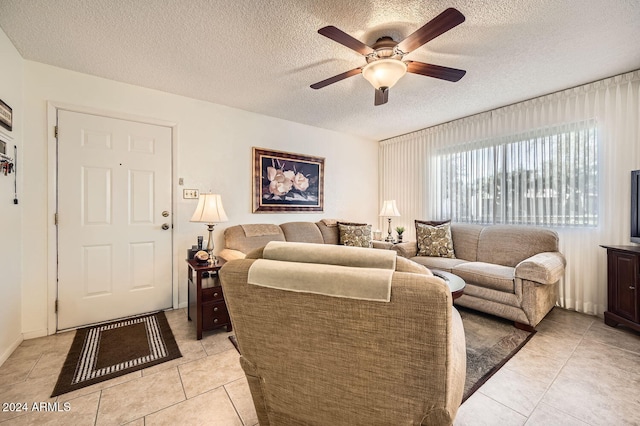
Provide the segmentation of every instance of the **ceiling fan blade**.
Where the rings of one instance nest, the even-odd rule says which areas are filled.
[[[448,8],[436,17],[411,34],[398,44],[397,48],[403,52],[408,53],[416,49],[424,44],[465,21],[464,14],[453,8]]]
[[[389,90],[388,88],[382,88],[380,89],[376,89],[375,92],[375,98],[374,105],[377,106],[384,104],[388,102],[388,98]]]
[[[366,55],[375,51],[370,47],[334,26],[327,26],[318,30],[318,33],[335,41],[363,55]]]
[[[334,76],[324,80],[311,85],[310,87],[314,89],[319,89],[347,78],[361,73],[363,68],[356,68]]]
[[[407,61],[407,72],[424,75],[430,77],[441,79],[453,82],[458,82],[467,72],[463,70],[436,65],[413,61]]]

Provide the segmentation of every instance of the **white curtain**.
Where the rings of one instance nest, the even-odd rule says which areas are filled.
[[[442,219],[437,215],[442,209],[443,195],[437,183],[438,154],[453,146],[524,134],[546,128],[568,126],[581,121],[594,120],[597,124],[598,161],[599,165],[598,225],[590,227],[572,227],[554,226],[560,237],[560,249],[567,258],[566,275],[560,286],[559,306],[585,313],[601,315],[606,309],[606,251],[599,245],[630,245],[630,171],[640,169],[640,71],[635,71],[465,118],[380,142],[379,163],[379,200],[395,199],[401,216],[393,221],[394,226],[406,226],[406,240],[415,238],[413,220],[418,219]]]

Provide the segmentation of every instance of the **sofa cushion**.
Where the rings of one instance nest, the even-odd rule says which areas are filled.
[[[286,241],[291,242],[300,242],[321,244],[325,243],[323,237],[317,226],[312,222],[288,222],[280,225]]]
[[[244,232],[246,237],[255,237],[273,235],[279,235],[281,232],[278,225],[269,223],[265,224],[261,223],[262,224],[240,224]]]
[[[225,248],[239,251],[245,254],[257,248],[264,247],[269,241],[285,241],[285,238],[279,226],[278,229],[278,233],[273,235],[266,235],[247,237],[245,231],[241,225],[235,225],[225,229],[224,233],[225,243]]]
[[[413,261],[430,269],[436,269],[448,272],[452,272],[452,269],[460,264],[467,263],[467,261],[461,259],[453,258],[432,257],[426,256],[416,256],[416,257],[409,258]]]
[[[478,247],[479,238],[484,226],[475,224],[456,223],[452,223],[451,228],[454,250],[456,258],[462,259],[473,262],[477,261]]]
[[[468,262],[458,265],[453,268],[452,273],[458,275],[468,283],[476,284],[484,287],[506,292],[511,293],[515,293],[515,283],[514,279],[515,269],[510,267],[482,262]]]
[[[323,220],[316,222],[316,224],[322,235],[325,244],[331,244],[335,245],[339,244],[339,230],[337,225],[337,221],[329,219],[323,219]]]
[[[557,233],[551,230],[534,227],[506,225],[485,226],[481,233],[478,245],[478,261],[506,266],[514,267],[520,262],[536,254],[544,252],[553,252],[558,251],[558,238]]]
[[[434,226],[416,221],[416,236],[419,256],[434,256],[451,258],[455,258],[450,226],[449,222]]]
[[[356,223],[350,223],[338,222],[340,241],[341,245],[357,247],[370,247],[371,243],[371,225]]]

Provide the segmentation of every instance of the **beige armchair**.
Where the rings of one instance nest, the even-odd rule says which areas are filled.
[[[242,355],[240,361],[248,380],[260,425],[383,425],[400,424],[423,425],[451,425],[462,399],[465,377],[466,360],[464,332],[460,316],[452,304],[451,294],[446,284],[423,267],[395,255],[395,251],[363,249],[339,246],[283,242],[249,253],[246,259],[229,261],[220,271],[223,291]],[[384,295],[385,278],[376,277],[369,283],[374,274],[389,278],[390,294]],[[275,259],[268,247],[278,244],[278,254],[286,256]],[[287,259],[286,246],[292,244],[293,257]],[[309,253],[299,253],[300,246],[309,247]],[[375,287],[369,298],[368,284]],[[385,269],[376,269],[378,264],[386,264]]]

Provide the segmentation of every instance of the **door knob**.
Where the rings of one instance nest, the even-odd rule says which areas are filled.
[[[170,226],[168,223],[163,223],[165,224],[161,224],[163,225],[161,226],[163,230],[168,230]]]

